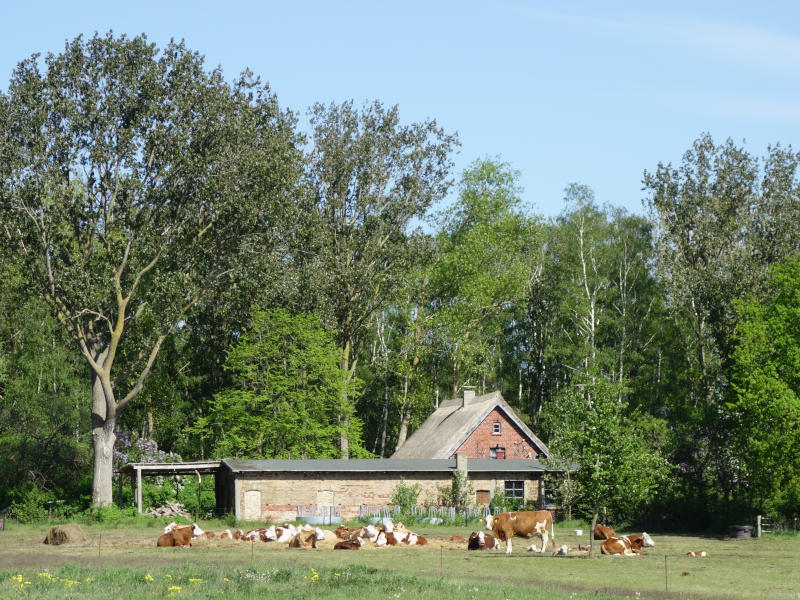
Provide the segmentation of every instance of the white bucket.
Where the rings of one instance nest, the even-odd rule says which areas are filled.
[[[574,531],[574,535],[577,536],[582,536],[583,534],[583,530],[581,529],[575,529]]]

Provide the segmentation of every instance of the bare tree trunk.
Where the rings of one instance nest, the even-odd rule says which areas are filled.
[[[387,370],[385,370],[383,380],[384,385],[383,396],[382,425],[381,437],[380,454],[381,459],[385,457],[385,449],[388,421],[388,406],[389,402]]]
[[[595,557],[594,540],[594,530],[598,520],[598,507],[596,506],[594,510],[589,533],[590,540],[590,544],[589,557]]]
[[[115,440],[116,407],[113,399],[107,399],[101,378],[97,373],[92,372],[92,441],[94,454],[93,459],[92,506],[110,506],[113,501],[113,451]],[[99,356],[97,362],[102,364],[108,352],[107,348]]]
[[[402,405],[403,409],[401,415],[401,419],[400,428],[398,436],[397,449],[399,449],[406,441],[411,418],[413,413],[412,408],[407,401],[408,379],[408,375],[404,379],[404,392]]]

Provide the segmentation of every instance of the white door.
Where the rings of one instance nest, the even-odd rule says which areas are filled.
[[[262,515],[261,504],[261,492],[257,490],[246,490],[244,498],[244,507],[243,520],[261,520]]]

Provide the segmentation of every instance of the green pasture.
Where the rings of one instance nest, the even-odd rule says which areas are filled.
[[[12,526],[0,533],[0,598],[207,598],[225,596],[240,598],[410,598],[475,599],[692,598],[744,599],[767,598],[796,600],[800,595],[800,538],[793,536],[766,536],[759,539],[727,540],[711,537],[654,534],[657,545],[641,557],[558,557],[524,552],[524,540],[518,540],[510,557],[500,552],[467,552],[464,545],[448,541],[451,535],[468,535],[471,530],[460,527],[414,527],[430,540],[425,547],[367,548],[352,552],[323,549],[290,549],[282,544],[216,542],[185,548],[155,548],[161,525],[155,522],[153,527],[81,526],[91,541],[82,545],[47,546],[42,543],[48,528],[44,526]],[[574,547],[589,540],[556,528],[556,541]],[[709,552],[707,559],[684,556],[688,550]],[[216,524],[200,524],[213,531],[222,528]]]

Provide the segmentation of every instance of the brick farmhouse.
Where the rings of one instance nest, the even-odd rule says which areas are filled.
[[[542,476],[549,470],[539,459],[550,458],[550,451],[517,416],[498,392],[477,397],[468,388],[462,397],[443,402],[390,459],[336,460],[223,460],[217,478],[218,502],[239,518],[250,520],[268,518],[278,521],[296,518],[298,506],[339,507],[344,520],[358,516],[361,505],[381,506],[390,504],[392,492],[402,480],[408,485],[419,484],[422,490],[420,501],[436,502],[439,486],[448,486],[454,470],[459,469],[466,473],[474,490],[476,504],[488,504],[497,489],[503,490],[505,494],[526,501],[543,502]]]
[[[223,513],[233,512],[238,519],[283,521],[296,519],[300,508],[317,508],[330,511],[333,506],[345,521],[357,517],[363,506],[385,506],[390,504],[393,490],[402,482],[421,486],[420,502],[436,502],[439,487],[449,485],[453,472],[458,469],[466,474],[475,492],[474,504],[488,504],[497,490],[523,501],[544,504],[543,475],[551,470],[541,460],[551,458],[549,449],[514,413],[498,391],[476,397],[473,390],[466,389],[463,396],[443,402],[389,459],[260,460],[229,459],[205,463],[129,464],[122,471],[130,474],[135,482],[137,503],[141,512],[141,475],[214,473],[217,511]]]

